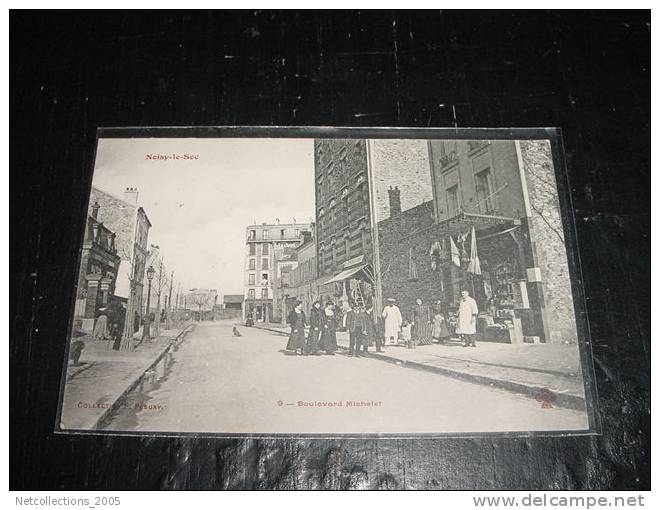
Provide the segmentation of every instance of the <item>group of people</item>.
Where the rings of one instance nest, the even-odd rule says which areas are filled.
[[[430,344],[434,341],[445,343],[455,332],[461,339],[464,347],[476,347],[475,333],[478,308],[475,300],[469,295],[469,291],[462,290],[456,325],[452,333],[442,302],[438,301],[432,306],[425,305],[421,299],[417,299],[408,316],[404,318],[394,298],[389,298],[381,314],[375,314],[371,303],[364,306],[354,302],[351,309],[344,315],[342,324],[349,334],[349,356],[359,357],[367,353],[370,346],[375,345],[377,353],[384,351],[386,345],[404,345],[409,348]],[[337,350],[336,332],[340,328],[339,315],[333,302],[329,300],[324,306],[318,300],[313,303],[310,313],[309,322],[302,308],[302,302],[298,301],[287,317],[291,330],[286,348],[300,355],[309,354],[313,355],[332,354]],[[309,332],[306,336],[306,329],[309,325]]]
[[[337,329],[337,321],[334,303],[328,301],[323,308],[321,302],[317,300],[313,303],[310,313],[309,323],[302,307],[302,301],[297,301],[295,307],[289,314],[288,319],[291,329],[286,349],[301,355],[305,354],[318,355],[322,353],[333,355],[337,349],[336,333]],[[309,325],[309,333],[306,337],[305,329]]]

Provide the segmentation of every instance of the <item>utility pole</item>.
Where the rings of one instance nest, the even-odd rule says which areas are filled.
[[[155,316],[155,336],[158,337],[160,333],[161,313],[161,296],[163,284],[163,263],[161,258],[159,265],[158,287],[157,300],[157,304]]]
[[[168,304],[166,314],[167,320],[166,325],[168,330],[171,329],[171,311],[172,307],[171,303],[172,299],[172,291],[174,280],[174,271],[171,272],[171,273],[169,289],[168,298]]]

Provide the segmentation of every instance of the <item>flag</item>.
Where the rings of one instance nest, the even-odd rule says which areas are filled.
[[[409,251],[409,280],[413,281],[417,281],[418,280],[418,276],[415,262],[414,261],[412,255],[412,248],[410,248]]]
[[[458,248],[455,243],[452,237],[450,235],[450,243],[451,257],[452,263],[459,267],[460,267],[460,257]]]
[[[471,236],[471,246],[470,261],[467,270],[469,272],[477,275],[481,275],[481,271],[479,258],[477,252],[476,235],[474,227],[472,227]]]

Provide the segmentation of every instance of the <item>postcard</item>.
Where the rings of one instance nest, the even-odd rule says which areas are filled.
[[[71,304],[71,324],[56,431],[82,433],[248,436],[371,436],[592,433],[598,428],[589,345],[565,173],[555,130],[352,130],[275,128],[188,130],[118,129],[100,130],[81,244],[79,272]]]

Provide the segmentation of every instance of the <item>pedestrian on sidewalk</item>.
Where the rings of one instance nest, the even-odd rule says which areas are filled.
[[[404,319],[401,329],[401,339],[408,349],[415,348],[414,340],[412,338],[412,326],[410,322]]]
[[[476,341],[475,337],[476,333],[476,321],[478,313],[478,308],[476,302],[469,294],[469,290],[463,290],[461,293],[461,300],[459,305],[457,325],[456,331],[463,342],[463,347],[467,347],[469,346],[476,347]]]
[[[412,307],[411,314],[411,323],[412,329],[411,333],[413,345],[428,345],[432,343],[432,318],[430,308],[429,306],[423,303],[422,299],[416,298],[416,304]]]
[[[346,313],[346,326],[349,333],[349,356],[360,357],[360,352],[362,347],[366,342],[366,319],[365,314],[361,308],[357,303],[353,303],[353,309]]]
[[[447,324],[442,304],[438,299],[435,304],[433,310],[433,317],[432,338],[440,344],[444,344],[449,337],[451,337]]]
[[[321,302],[317,299],[313,304],[310,313],[310,325],[307,343],[307,354],[319,355],[319,343],[321,334],[322,322],[322,317]]]
[[[337,325],[336,317],[334,309],[334,304],[332,301],[328,301],[322,314],[322,323],[320,340],[319,345],[319,350],[324,350],[326,354],[333,355],[337,349],[336,333]]]
[[[306,318],[302,308],[302,302],[297,300],[295,307],[289,314],[288,321],[291,326],[291,331],[286,348],[288,350],[292,350],[297,354],[300,349],[300,355],[304,355]]]
[[[92,334],[92,338],[95,340],[105,340],[109,337],[108,324],[108,318],[106,314],[106,308],[101,308],[95,322]]]
[[[402,316],[394,298],[387,298],[387,305],[383,308],[382,317],[384,320],[384,337],[386,345],[397,345],[399,333],[402,323]]]
[[[368,347],[373,343],[375,343],[377,352],[382,352],[382,336],[379,332],[379,330],[377,318],[373,312],[373,305],[369,304],[365,312],[366,334],[365,342],[363,345],[363,350],[365,354],[368,353]]]

